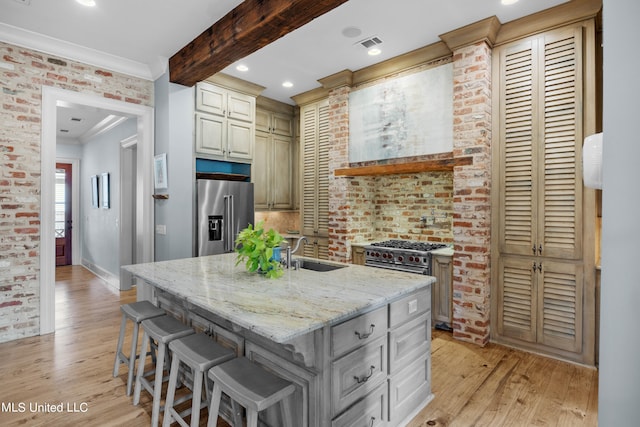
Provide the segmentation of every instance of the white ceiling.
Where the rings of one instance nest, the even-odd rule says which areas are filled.
[[[291,96],[320,86],[316,80],[346,69],[354,71],[438,41],[439,35],[494,15],[503,23],[564,3],[569,0],[521,0],[512,6],[503,6],[499,0],[351,0],[242,60],[251,69],[243,73],[235,70],[235,64],[226,68],[223,72],[266,87],[262,95],[292,104]],[[155,79],[166,71],[169,58],[242,1],[238,0],[96,0],[97,6],[93,8],[84,7],[72,0],[0,0],[0,40],[151,80]],[[379,46],[383,53],[374,57],[368,56],[365,49],[354,47],[354,43],[371,36],[377,36],[384,42]],[[347,26],[361,29],[361,36],[347,37],[341,33]],[[294,86],[288,89],[281,86],[284,79],[293,82]]]

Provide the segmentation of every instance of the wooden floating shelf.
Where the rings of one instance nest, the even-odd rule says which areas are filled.
[[[344,168],[335,170],[335,176],[353,177],[358,176],[366,176],[387,175],[439,171],[452,171],[455,166],[465,166],[473,164],[473,157],[468,157],[437,159],[407,163],[378,165]]]
[[[152,197],[157,200],[160,199],[169,199],[169,195],[167,194],[153,194]]]

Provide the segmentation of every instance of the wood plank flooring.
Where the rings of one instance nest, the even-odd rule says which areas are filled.
[[[140,406],[132,406],[130,397],[125,396],[126,367],[122,366],[118,378],[111,377],[120,318],[119,304],[135,301],[135,291],[117,293],[81,266],[56,268],[56,333],[0,344],[0,426],[150,426],[151,400],[143,391]],[[432,384],[435,399],[410,423],[408,427],[448,426],[597,426],[597,371],[492,344],[482,348],[453,340],[447,332],[434,331],[432,343]],[[206,414],[202,415],[200,426],[206,425]],[[61,403],[63,412],[53,412]],[[220,421],[219,427],[227,425]]]

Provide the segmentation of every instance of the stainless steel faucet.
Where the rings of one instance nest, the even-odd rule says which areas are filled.
[[[296,253],[299,249],[301,242],[309,242],[308,238],[304,236],[301,236],[297,241],[293,251],[289,245],[286,249],[286,268],[290,268],[291,266],[291,258],[292,254]]]

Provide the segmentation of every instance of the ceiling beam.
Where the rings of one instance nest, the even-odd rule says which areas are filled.
[[[190,86],[209,77],[225,68],[229,65],[245,57],[347,1],[348,0],[246,0],[226,15],[169,59],[170,82]]]

